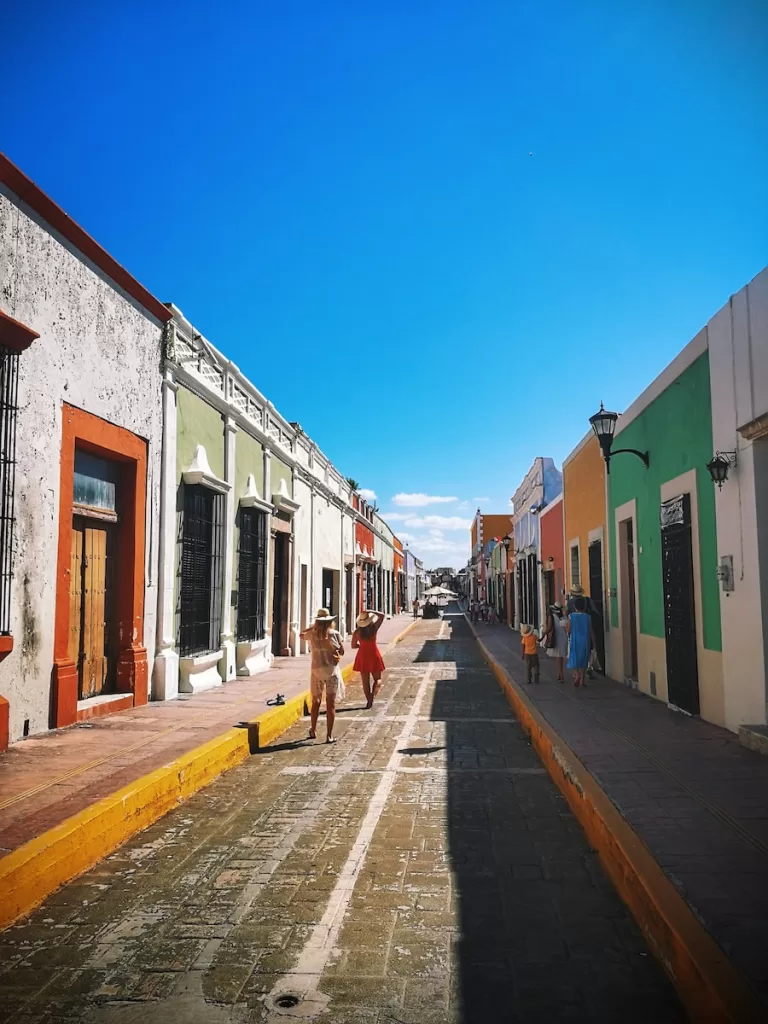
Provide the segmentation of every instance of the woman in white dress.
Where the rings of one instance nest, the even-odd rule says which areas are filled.
[[[344,686],[339,663],[344,651],[341,635],[330,627],[335,619],[326,608],[321,608],[317,613],[313,625],[300,633],[300,637],[311,644],[311,676],[310,683],[311,697],[310,726],[309,739],[315,739],[317,723],[324,694],[326,703],[327,744],[335,743],[332,733],[335,721],[336,702],[344,698]]]
[[[547,656],[556,660],[557,668],[557,682],[564,682],[564,670],[565,660],[568,656],[568,635],[566,629],[566,620],[561,606],[557,604],[552,604],[548,612],[545,630],[545,644]]]

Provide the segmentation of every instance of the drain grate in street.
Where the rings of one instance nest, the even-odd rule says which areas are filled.
[[[292,1008],[297,1006],[300,1001],[299,997],[293,994],[283,994],[275,999],[275,1006],[282,1008]]]

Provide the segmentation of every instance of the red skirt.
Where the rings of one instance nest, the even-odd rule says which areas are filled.
[[[375,639],[360,639],[360,646],[357,652],[353,668],[357,672],[364,672],[369,673],[375,676],[380,676],[385,669],[383,660]]]

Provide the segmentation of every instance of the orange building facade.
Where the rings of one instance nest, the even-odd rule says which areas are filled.
[[[592,600],[603,617],[604,630],[609,627],[604,611],[608,605],[608,573],[606,543],[606,486],[605,465],[596,436],[590,432],[565,460],[563,466],[563,511],[565,554],[565,574],[567,591],[578,583]],[[597,637],[601,664],[605,665],[603,635]]]

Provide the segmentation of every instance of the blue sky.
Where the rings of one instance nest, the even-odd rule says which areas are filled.
[[[584,433],[600,400],[621,411],[726,300],[768,262],[768,14],[762,0],[648,0],[644,3],[391,0],[199,4],[33,0],[4,15],[3,112],[0,147],[158,297],[175,302],[210,340],[234,359],[289,420],[297,419],[341,469],[371,489],[429,563],[458,563],[468,553],[466,522],[480,499],[486,511],[502,511],[535,455],[550,455],[559,464]],[[456,500],[402,505],[398,493]]]

